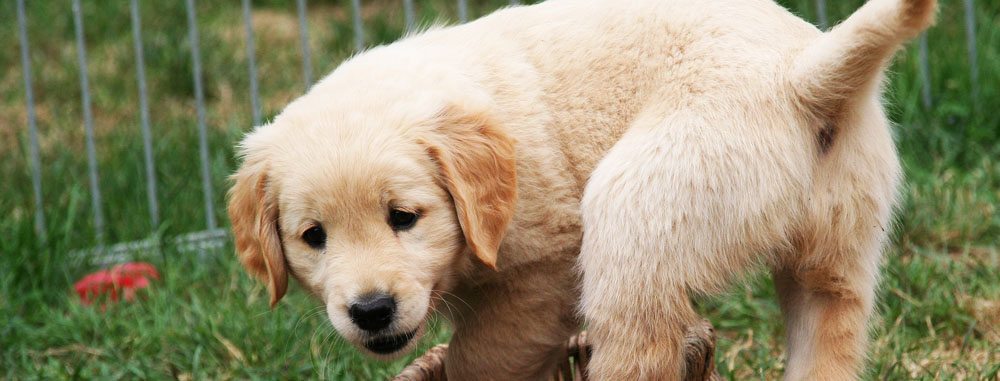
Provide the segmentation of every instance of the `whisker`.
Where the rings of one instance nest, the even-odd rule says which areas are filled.
[[[441,293],[438,291],[432,292],[432,297],[435,298],[445,304],[449,311],[452,319],[460,319],[464,324],[465,320],[463,311],[459,308],[451,303],[445,298],[440,295],[433,294],[435,293]],[[465,304],[468,306],[468,303]],[[458,311],[456,315],[456,311]]]
[[[448,316],[454,319],[455,315],[455,314],[451,307],[446,300],[439,296],[431,294],[431,299],[433,300],[440,301],[448,310]],[[426,314],[425,317],[426,320],[426,316],[430,314]]]
[[[464,304],[470,309],[468,310],[474,310],[474,308],[467,302],[456,294],[447,291],[441,290],[435,290],[439,293],[443,293],[445,294],[453,297]]]
[[[303,322],[308,320],[313,317],[311,316],[318,315],[321,311],[325,312],[325,305],[320,305],[322,306],[315,307],[311,309],[297,318],[295,323],[293,326],[293,331],[297,336],[299,325]]]
[[[320,378],[324,378],[323,375],[325,373],[326,361],[323,357],[322,352],[322,340],[317,340],[317,335],[322,336],[323,326],[315,328],[310,336],[310,348],[309,353],[310,357],[316,364],[316,371]]]

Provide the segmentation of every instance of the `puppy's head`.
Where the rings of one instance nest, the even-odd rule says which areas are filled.
[[[496,267],[498,248],[512,214],[517,195],[513,143],[483,110],[465,105],[447,105],[427,113],[389,111],[364,115],[350,110],[311,116],[306,106],[281,114],[273,124],[258,128],[241,142],[242,165],[232,178],[234,184],[229,193],[229,206],[238,257],[249,272],[267,281],[272,307],[284,296],[289,273],[325,304],[330,321],[342,336],[376,357],[392,357],[413,347],[440,292],[448,289],[457,275],[476,266]]]

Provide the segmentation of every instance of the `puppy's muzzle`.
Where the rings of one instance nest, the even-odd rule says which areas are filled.
[[[371,334],[375,334],[389,326],[394,320],[396,313],[396,307],[397,303],[393,297],[384,293],[368,294],[360,298],[348,308],[348,313],[352,321],[361,329]]]

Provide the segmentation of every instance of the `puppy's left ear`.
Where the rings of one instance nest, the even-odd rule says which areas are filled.
[[[486,112],[473,112],[450,106],[439,113],[429,137],[424,141],[430,153],[440,167],[444,182],[453,199],[460,224],[468,244],[479,260],[496,270],[497,252],[514,213],[517,199],[517,184],[514,140],[501,130]]]

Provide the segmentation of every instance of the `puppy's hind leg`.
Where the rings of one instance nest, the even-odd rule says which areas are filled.
[[[652,379],[657,380],[677,380],[684,374],[683,337],[686,327],[699,321],[689,301],[688,292],[710,293],[720,290],[728,281],[755,265],[776,236],[770,227],[782,228],[788,221],[775,213],[784,188],[755,185],[753,173],[777,179],[780,174],[759,172],[774,169],[773,160],[764,161],[751,159],[755,153],[741,150],[752,145],[739,143],[740,134],[721,134],[707,138],[704,131],[714,128],[740,128],[732,122],[707,121],[700,115],[717,115],[721,113],[690,111],[658,118],[641,116],[595,169],[585,189],[581,207],[584,234],[579,262],[582,273],[582,293],[581,308],[594,344],[594,353],[588,368],[589,376],[596,380]],[[763,226],[767,229],[748,229],[747,226]]]
[[[788,356],[785,380],[846,380],[858,377],[863,368],[868,340],[868,329],[872,314],[883,247],[888,237],[884,227],[889,224],[899,170],[898,163],[889,160],[889,165],[874,162],[847,168],[837,166],[833,160],[847,161],[836,156],[820,167],[825,175],[818,180],[806,218],[790,255],[778,260],[774,269],[775,282],[785,319]],[[887,147],[880,152],[891,152],[890,139],[882,139]],[[861,155],[852,154],[856,161]]]
[[[854,258],[839,258],[848,263],[833,265],[801,264],[775,271],[775,284],[778,292],[785,321],[788,354],[785,380],[854,380],[863,368],[868,337],[867,330],[869,321],[872,314],[877,280],[875,263],[861,264]],[[873,254],[878,255],[877,249]]]
[[[863,134],[861,129],[845,130],[842,136],[845,145],[835,149],[817,169],[823,175],[816,177],[805,216],[796,233],[793,247],[774,262],[773,274],[785,321],[788,355],[785,380],[844,380],[857,378],[863,369],[868,339],[868,328],[873,312],[879,269],[900,177],[899,163],[893,156],[892,142],[885,128],[878,134]],[[862,141],[869,146],[858,147],[847,145],[850,141]]]

